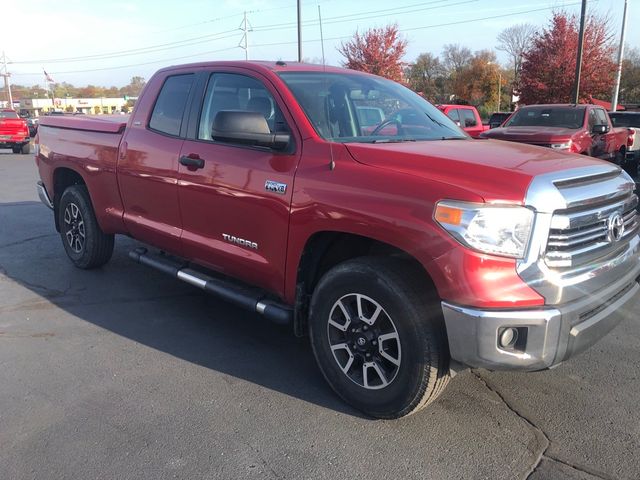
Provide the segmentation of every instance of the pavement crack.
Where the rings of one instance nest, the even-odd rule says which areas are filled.
[[[549,460],[563,465],[576,471],[581,473],[585,473],[595,478],[602,480],[614,480],[617,478],[608,475],[602,472],[596,472],[586,467],[575,464],[570,463],[555,457],[545,452],[544,457]]]
[[[272,477],[272,478],[279,479],[285,478],[278,474],[269,464],[264,458],[258,449],[245,440],[243,443],[256,454],[257,457],[265,468],[269,471]]]
[[[22,244],[28,242],[54,236],[58,236],[58,234],[48,233],[50,234],[46,234],[38,235],[30,237],[16,241],[5,244],[0,245],[0,248],[5,248],[14,246]]]
[[[497,389],[490,385],[484,377],[476,370],[472,369],[471,372],[486,388],[495,394],[508,409],[528,425],[533,431],[538,440],[541,441],[541,447],[536,459],[533,464],[523,477],[525,479],[530,478],[536,470],[545,456],[548,449],[551,443],[548,436],[541,428],[537,426],[529,419],[513,407]]]

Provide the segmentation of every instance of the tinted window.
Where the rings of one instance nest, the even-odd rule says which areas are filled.
[[[628,113],[610,113],[609,116],[614,126],[619,127],[640,127],[640,114]]]
[[[462,109],[460,110],[463,120],[464,118],[464,126],[467,127],[473,127],[477,125],[477,122],[473,111],[466,109]]]
[[[259,112],[265,117],[271,133],[282,132],[288,132],[289,130],[281,111],[271,94],[260,81],[244,75],[215,73],[210,77],[200,118],[198,138],[205,140],[212,140],[212,128],[216,115],[221,111],[240,111]]]
[[[489,120],[489,124],[491,128],[495,128],[498,127],[508,118],[510,114],[508,113],[493,113],[490,118]]]
[[[589,112],[588,127],[589,131],[591,131],[594,125],[595,125],[598,123],[596,115],[595,110],[590,110]]]
[[[14,111],[0,111],[0,118],[19,118],[19,115]]]
[[[605,110],[601,109],[596,109],[596,116],[598,124],[604,125],[608,125],[609,124]]]
[[[447,112],[447,116],[455,122],[460,122],[460,118],[458,109],[452,109]]]
[[[194,78],[194,74],[187,74],[168,77],[165,82],[161,90],[153,110],[149,126],[152,129],[165,133],[176,136],[180,134],[181,125],[187,101]]]
[[[584,120],[585,112],[585,108],[565,107],[557,107],[534,106],[530,107],[524,107],[515,112],[505,125],[505,127],[532,126],[539,126],[556,127],[574,129],[578,129],[582,127]]]

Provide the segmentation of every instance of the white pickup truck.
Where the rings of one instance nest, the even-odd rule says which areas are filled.
[[[627,127],[631,131],[630,136],[630,140],[627,145],[627,165],[625,169],[634,179],[638,180],[638,167],[640,156],[640,112],[616,111],[618,112],[608,112],[612,123],[616,127]]]

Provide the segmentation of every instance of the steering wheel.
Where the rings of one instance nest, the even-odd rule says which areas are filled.
[[[395,124],[397,129],[396,136],[403,135],[402,122],[397,118],[390,118],[385,120],[373,129],[369,135],[372,136],[377,135],[381,130],[390,125]]]

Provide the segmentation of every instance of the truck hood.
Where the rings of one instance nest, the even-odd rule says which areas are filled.
[[[522,144],[488,140],[449,140],[375,144],[361,143],[348,143],[346,146],[351,155],[357,162],[374,167],[399,172],[429,180],[456,186],[467,191],[471,194],[480,196],[487,202],[504,202],[523,203],[529,184],[536,175],[568,169],[601,164],[601,161],[582,156],[559,152],[549,149]]]
[[[482,137],[516,142],[531,143],[562,143],[567,141],[581,130],[556,127],[502,127],[493,129],[483,133]]]

